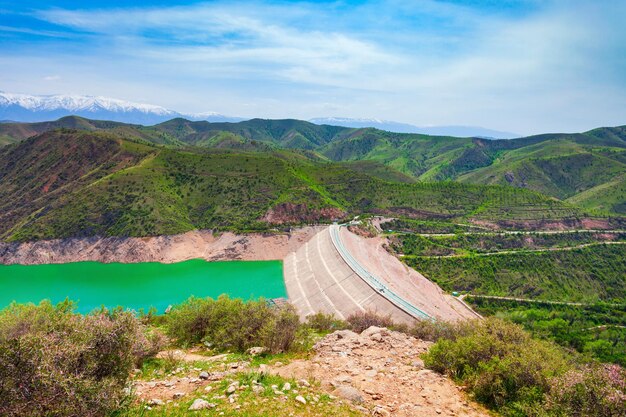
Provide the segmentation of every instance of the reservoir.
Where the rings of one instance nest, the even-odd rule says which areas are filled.
[[[162,314],[169,305],[180,303],[191,296],[215,298],[222,294],[227,294],[233,298],[249,299],[262,297],[269,298],[286,297],[281,261],[243,261],[209,262],[202,260],[191,260],[183,262],[169,264],[153,263],[136,263],[132,264],[87,262],[35,265],[0,265],[0,309],[15,301],[21,303],[31,302],[36,303],[46,298],[56,303],[68,298],[78,302],[78,312],[86,313],[104,305],[110,308],[118,306],[136,310],[154,307]]]

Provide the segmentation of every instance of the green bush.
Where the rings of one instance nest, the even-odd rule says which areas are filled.
[[[347,317],[347,321],[350,325],[350,329],[356,333],[360,333],[372,326],[391,328],[394,328],[394,323],[391,317],[387,315],[387,316],[380,315],[373,311],[368,310],[354,313]]]
[[[66,301],[55,306],[48,302],[43,302],[37,306],[12,304],[0,312],[0,416],[103,416],[118,408],[127,396],[126,388],[130,372],[142,359],[156,351],[159,347],[146,337],[139,321],[130,312],[101,310],[88,315],[74,314],[74,303]]]
[[[570,365],[565,352],[551,342],[535,340],[519,326],[497,319],[491,318],[480,322],[474,321],[471,326],[464,328],[465,334],[458,335],[453,339],[440,339],[424,357],[426,366],[436,371],[447,374],[468,387],[477,400],[501,412],[505,415],[518,416],[528,415],[530,410],[543,400],[544,394],[549,391],[551,378],[561,375],[569,369]]]
[[[547,407],[554,415],[565,417],[622,417],[626,415],[626,370],[616,365],[591,364],[580,368],[569,371],[564,375],[553,380],[551,390],[548,396]]]
[[[407,331],[407,333],[415,337],[423,340],[436,342],[441,339],[455,340],[457,338],[470,332],[474,322],[465,322],[453,323],[441,321],[417,320]]]
[[[306,323],[308,327],[316,331],[321,333],[332,332],[332,331],[345,329],[348,327],[348,323],[344,321],[338,319],[332,314],[327,314],[320,312],[307,316],[307,321]]]
[[[173,308],[167,316],[166,326],[168,335],[175,339],[180,344],[195,344],[204,342],[219,350],[230,350],[242,352],[251,347],[258,346],[266,347],[272,354],[289,350],[294,342],[300,325],[298,316],[293,306],[289,305],[271,307],[263,300],[245,302],[240,299],[232,299],[224,295],[217,299],[192,297],[183,303]]]

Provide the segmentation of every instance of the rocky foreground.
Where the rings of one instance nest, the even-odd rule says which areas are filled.
[[[427,351],[432,344],[404,334],[377,327],[370,327],[360,335],[348,330],[335,331],[315,343],[313,356],[305,359],[294,359],[285,364],[280,362],[260,363],[253,356],[247,359],[231,360],[228,355],[205,356],[181,351],[162,353],[161,358],[171,357],[184,362],[198,364],[204,361],[212,364],[207,370],[197,367],[187,368],[179,367],[161,378],[137,380],[134,386],[138,399],[151,409],[168,406],[182,400],[189,412],[202,409],[229,414],[250,402],[272,402],[295,405],[303,412],[308,407],[321,407],[324,398],[339,405],[348,407],[358,415],[395,416],[489,416],[484,409],[467,398],[464,392],[448,378],[426,369],[418,356]],[[240,383],[242,374],[278,376],[289,382],[267,386],[258,378],[244,384]]]

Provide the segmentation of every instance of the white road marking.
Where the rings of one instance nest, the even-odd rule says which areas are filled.
[[[326,294],[315,277],[314,274],[314,280],[319,289],[320,293],[322,294],[329,304],[335,311],[337,315],[340,319],[345,320],[345,316],[341,313]],[[310,261],[309,254],[309,246],[310,241],[305,244],[305,258],[310,270],[314,271]],[[319,243],[319,234],[314,238],[317,238]]]
[[[332,272],[329,268],[326,262],[322,253],[320,243],[320,238],[317,241],[317,247],[320,258],[328,274],[330,275],[337,285],[343,292],[361,311],[365,311],[365,309],[350,295],[340,283]]]
[[[293,266],[295,281],[296,281],[300,291],[305,302],[311,314],[315,314],[315,312],[305,292],[299,277],[298,272],[298,268],[295,253],[293,256]]]

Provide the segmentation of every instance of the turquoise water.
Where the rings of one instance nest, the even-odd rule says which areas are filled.
[[[216,297],[225,293],[233,297],[248,299],[261,297],[270,298],[286,297],[281,261],[245,261],[209,262],[202,260],[192,260],[173,264],[147,263],[124,264],[118,263],[105,264],[96,262],[83,262],[63,264],[28,265],[0,265],[0,309],[14,301],[37,303],[45,298],[57,303],[68,297],[78,303],[78,311],[85,313],[101,306],[112,307],[121,306],[136,310],[154,307],[161,313],[171,304],[177,304],[193,295],[199,297]]]

